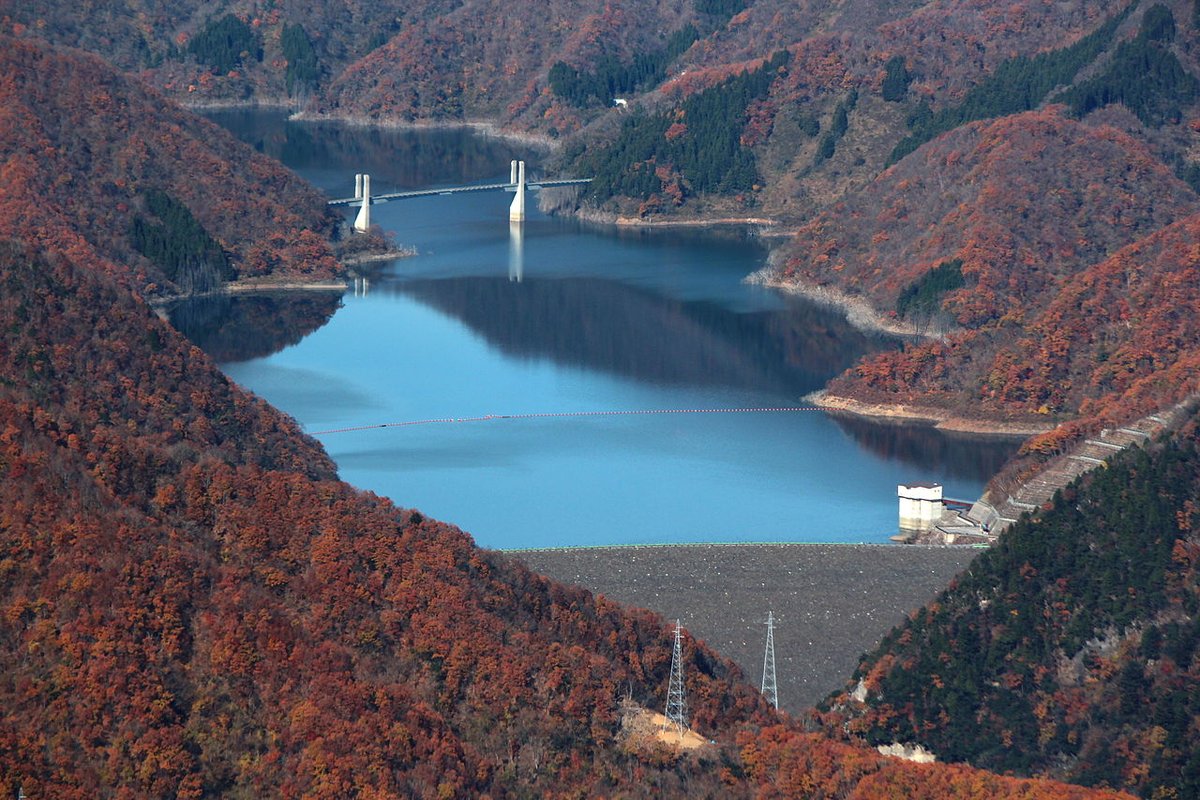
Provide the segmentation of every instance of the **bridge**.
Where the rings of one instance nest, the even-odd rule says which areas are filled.
[[[503,190],[516,193],[508,211],[511,222],[523,222],[525,217],[525,193],[527,189],[533,191],[548,188],[583,185],[590,182],[592,178],[562,179],[528,181],[525,176],[525,162],[513,160],[510,165],[510,181],[506,183],[495,183],[387,193],[371,195],[370,174],[355,174],[355,193],[353,197],[335,199],[328,202],[329,206],[351,206],[358,205],[360,209],[353,226],[356,231],[364,232],[370,228],[370,206],[389,201],[472,192]]]

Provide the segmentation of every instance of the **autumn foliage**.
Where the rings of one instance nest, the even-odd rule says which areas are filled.
[[[24,240],[0,248],[0,508],[0,794],[54,797],[334,796],[355,790],[376,798],[594,794],[653,784],[668,792],[690,779],[719,786],[709,758],[646,764],[617,747],[619,698],[657,707],[671,654],[663,621],[549,581],[502,557],[479,550],[463,532],[338,482],[329,458],[293,422],[225,380],[208,357],[164,322],[133,292],[144,278],[117,259],[127,227],[121,212],[95,194],[153,178],[181,197],[205,196],[192,212],[234,255],[252,252],[262,220],[240,228],[257,201],[228,194],[236,167],[184,135],[195,128],[299,202],[316,192],[177,109],[156,113],[138,87],[115,77],[94,59],[19,42],[3,52],[13,70],[1,78],[29,125],[7,132],[6,235]],[[767,719],[764,703],[731,666],[689,638],[689,694],[696,728],[723,739],[741,722]],[[75,86],[114,86],[113,132],[92,123],[86,145],[71,131],[43,126],[27,97],[64,81],[59,103],[69,102]],[[22,201],[46,185],[47,174],[28,153],[30,137],[39,136],[51,159],[85,159],[85,151],[107,154],[90,172],[72,173],[78,193],[51,191],[38,226]],[[279,230],[264,231],[265,240],[293,235],[293,212],[266,206]],[[199,158],[208,175],[185,172],[176,152]],[[134,121],[119,114],[125,104],[145,113]],[[138,148],[141,160],[123,160],[124,148]]]
[[[1102,800],[1130,797],[1120,792],[1094,790],[1056,782],[1004,777],[962,765],[920,764],[881,755],[875,751],[832,741],[819,734],[803,733],[777,726],[762,730],[757,736],[743,735],[740,740],[747,773],[757,797],[763,800],[784,800],[788,798],[879,800],[886,798],[904,798],[908,800],[974,800],[981,797],[996,800]]]
[[[878,309],[895,309],[904,295],[944,263],[961,263],[963,285],[939,296],[936,317],[925,330],[941,336],[867,359],[832,384],[832,392],[870,401],[940,405],[966,415],[1033,418],[1080,413],[1101,424],[1132,418],[1181,399],[1197,387],[1194,374],[1200,336],[1187,321],[1195,317],[1195,297],[1182,288],[1195,284],[1196,257],[1189,244],[1196,227],[1196,196],[1138,142],[1114,129],[1080,125],[1053,109],[967,125],[924,147],[884,173],[871,188],[814,220],[791,248],[778,279],[828,285],[869,300]]]
[[[147,192],[160,192],[187,208],[206,232],[226,250],[238,277],[313,280],[328,279],[340,271],[327,241],[335,226],[322,195],[277,164],[251,150],[214,125],[171,105],[136,81],[120,75],[94,56],[53,48],[35,39],[0,38],[0,133],[5,155],[0,171],[0,235],[21,239],[46,252],[59,252],[101,267],[106,274],[149,296],[176,293],[180,288],[133,244],[130,234],[137,219],[155,219],[146,202]]]
[[[885,637],[880,647],[865,657],[853,681],[829,702],[823,718],[829,730],[874,742],[919,742],[945,759],[1023,775],[1047,775],[1088,785],[1115,787],[1147,797],[1200,797],[1200,749],[1196,726],[1200,680],[1200,513],[1200,420],[1193,405],[1192,417],[1174,437],[1126,453],[1063,491],[1035,519],[1018,522],[939,597]]]
[[[460,796],[520,787],[597,786],[628,780],[614,744],[617,700],[626,692],[654,707],[669,664],[669,641],[661,621],[545,580],[475,545],[459,531],[337,482],[328,459],[293,423],[226,382],[206,358],[135,299],[59,258],[41,261],[7,245],[0,260],[3,318],[18,321],[0,340],[1,509],[0,674],[0,786],[58,797],[116,796],[118,787],[154,796],[230,793],[325,796],[353,787],[372,788],[382,796]],[[713,734],[764,714],[762,702],[727,664],[689,641],[689,690],[697,728]],[[673,766],[659,776],[669,787]]]

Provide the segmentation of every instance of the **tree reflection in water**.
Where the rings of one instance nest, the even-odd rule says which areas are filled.
[[[235,363],[268,356],[295,344],[309,334],[326,324],[341,304],[341,295],[333,292],[280,292],[237,296],[220,295],[187,299],[171,306],[168,313],[171,324],[216,361],[222,363]]]

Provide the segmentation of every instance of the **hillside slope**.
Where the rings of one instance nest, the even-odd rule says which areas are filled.
[[[1197,579],[1200,532],[1195,511],[1200,497],[1199,417],[1194,416],[1176,437],[1123,456],[1057,496],[1052,507],[1013,527],[934,602],[892,633],[860,666],[861,684],[829,700],[828,724],[874,741],[919,741],[945,759],[1025,774],[1048,774],[1085,784],[1121,787],[1144,796],[1200,797],[1200,753],[1195,725],[1198,678],[1196,658],[1200,585]]]
[[[185,796],[317,793],[353,784],[397,795],[469,794],[556,782],[583,787],[626,783],[614,742],[617,698],[624,691],[653,706],[671,656],[661,621],[624,612],[577,589],[565,589],[477,550],[465,534],[334,481],[328,458],[292,422],[230,385],[203,356],[140,304],[62,260],[39,262],[8,246],[2,264],[4,318],[23,320],[0,339],[3,377],[3,533],[0,550],[5,618],[0,650],[4,715],[0,723],[0,774],[11,792],[18,783],[54,797],[98,797],[123,787],[159,796],[178,786]],[[689,644],[689,691],[695,726],[713,736],[763,712],[762,701],[723,662]],[[652,770],[665,789],[674,786],[670,771]]]
[[[148,278],[118,257],[137,229],[126,188],[153,179],[162,195],[202,193],[188,215],[151,192],[143,200],[169,229],[213,231],[232,254],[253,253],[259,228],[233,220],[264,211],[265,198],[247,202],[229,176],[247,167],[300,201],[312,191],[238,147],[232,162],[205,148],[191,133],[229,147],[211,128],[114,77],[94,59],[31,44],[4,41],[6,110],[30,128],[2,127],[7,221],[0,253],[0,454],[0,794],[36,798],[346,796],[401,797],[774,796],[770,771],[786,764],[789,780],[823,781],[841,794],[877,797],[928,774],[864,749],[818,742],[813,764],[796,748],[758,764],[743,761],[764,726],[780,722],[732,666],[686,636],[684,662],[692,725],[718,742],[691,757],[631,750],[618,739],[620,698],[658,708],[670,663],[669,633],[661,619],[555,583],[479,549],[460,531],[337,481],[331,460],[293,422],[226,380],[207,357],[154,314],[139,294]],[[992,785],[997,796],[1090,796],[1085,790],[1019,782],[964,770],[937,770],[942,786]],[[43,123],[36,111],[67,111],[91,86],[96,113],[115,127],[79,115],[76,127]],[[52,165],[79,165],[63,175],[76,191],[53,186],[33,156],[32,140]],[[292,212],[266,207],[286,243]],[[45,214],[36,219],[24,207],[32,199]],[[201,173],[183,169],[194,155]]]
[[[1116,129],[1081,125],[1053,109],[964,126],[930,143],[888,170],[866,189],[815,218],[784,250],[768,280],[784,287],[830,287],[860,299],[917,329],[945,334],[936,340],[873,356],[831,384],[830,392],[867,403],[936,405],[966,416],[1031,417],[1049,414],[1103,414],[1103,422],[1114,423],[1180,401],[1196,385],[1186,375],[1200,348],[1200,338],[1188,323],[1193,298],[1178,288],[1194,279],[1195,259],[1188,246],[1198,206],[1196,195],[1134,139]],[[936,276],[950,273],[954,282],[938,284]]]
[[[887,403],[914,399],[978,414],[1034,417],[1051,412],[1079,415],[1072,425],[1049,436],[1056,440],[1104,425],[1112,426],[1182,401],[1200,387],[1200,330],[1196,330],[1197,299],[1192,289],[1200,278],[1200,255],[1193,246],[1200,227],[1200,217],[1193,214],[1089,267],[1065,284],[1045,307],[1020,318],[907,348],[903,353],[881,355],[859,365],[830,384],[832,394]]]
[[[0,510],[0,604],[5,610],[0,633],[0,783],[6,793],[66,797],[326,795],[353,785],[389,796],[433,797],[628,785],[635,780],[615,742],[617,700],[623,691],[652,706],[671,656],[662,621],[557,585],[477,550],[467,535],[338,482],[329,457],[290,420],[239,389],[132,293],[145,279],[119,259],[133,212],[119,208],[122,189],[145,181],[198,201],[194,211],[232,253],[254,253],[259,227],[240,221],[261,209],[235,174],[248,168],[324,220],[319,195],[292,176],[178,109],[155,110],[146,96],[90,57],[18,42],[4,48],[9,109],[28,124],[5,129],[6,172],[24,179],[5,183],[6,235],[22,238],[0,251],[0,350]],[[767,719],[761,698],[728,665],[688,640],[694,725],[712,736],[750,719]],[[637,777],[669,791],[693,772],[702,785],[718,785],[708,757],[639,768]],[[51,168],[79,162],[67,176],[75,187],[32,205],[48,223],[35,224],[24,204]],[[112,106],[106,125],[67,113],[85,92]],[[294,213],[268,205],[265,236],[287,237]],[[240,166],[188,136],[195,130],[230,151]],[[28,154],[35,138],[50,160],[47,168]],[[42,125],[34,110],[65,112]]]
[[[349,6],[332,0],[290,0],[267,7],[252,0],[221,2],[214,0],[118,0],[114,2],[81,4],[65,0],[0,0],[1,33],[42,38],[55,44],[81,49],[100,55],[120,70],[138,75],[164,93],[182,102],[211,103],[263,102],[297,104],[355,60],[382,44],[406,19],[447,4],[434,1],[423,4],[390,0]]]
[[[33,38],[0,38],[0,136],[4,157],[0,182],[0,235],[36,242],[39,247],[104,264],[106,274],[147,295],[207,291],[233,278],[328,280],[340,271],[327,242],[336,227],[322,195],[276,163],[254,152],[214,125],[176,107],[134,80],[121,75],[93,55],[54,48]]]
[[[637,54],[662,50],[671,34],[699,20],[690,0],[639,0],[618,4],[581,0],[568,0],[547,5],[541,14],[512,13],[512,5],[494,0],[474,0],[443,10],[431,10],[407,23],[385,44],[339,74],[309,108],[312,112],[384,121],[439,120],[492,120],[505,125],[521,119],[517,126],[558,137],[579,127],[579,111],[550,91],[547,75],[557,61],[587,70],[605,59],[628,62]],[[609,97],[597,99],[600,110],[612,106]]]
[[[758,726],[774,721],[757,692],[727,663],[687,637],[684,666],[692,726],[720,743],[682,760],[663,752],[629,751],[619,740],[619,699],[658,708],[670,663],[669,633],[661,619],[550,581],[475,547],[464,533],[336,481],[326,456],[286,418],[243,393],[137,299],[61,256],[43,261],[7,244],[0,249],[0,313],[23,323],[0,330],[0,577],[0,790],[35,797],[337,796],[356,789],[381,797],[512,796],[779,796],[772,770],[787,770],[787,782],[829,786],[867,799],[926,779],[924,770],[853,747],[816,740],[758,761]],[[983,782],[998,796],[1088,797],[1084,790],[1014,781],[967,770],[937,770],[935,779],[959,792]],[[741,778],[743,751],[755,780]]]

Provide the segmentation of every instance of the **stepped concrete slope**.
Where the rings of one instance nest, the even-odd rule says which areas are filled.
[[[1200,397],[1194,396],[1181,403],[1116,429],[1107,429],[1075,446],[1072,450],[1049,461],[1042,470],[1027,480],[997,504],[981,498],[964,514],[948,511],[928,538],[945,543],[958,543],[993,540],[1024,514],[1032,512],[1051,501],[1055,493],[1086,473],[1104,464],[1115,455],[1134,445],[1140,445],[1181,424]]]

